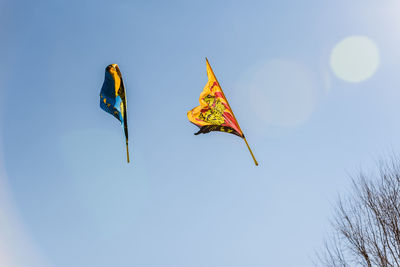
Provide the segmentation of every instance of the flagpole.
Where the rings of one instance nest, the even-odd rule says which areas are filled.
[[[243,133],[237,120],[231,107],[230,106],[229,102],[224,93],[221,86],[220,85],[216,76],[214,73],[212,68],[206,56],[206,61],[209,66],[212,73],[219,87],[220,88],[223,95],[234,118],[237,124],[240,131],[241,131],[243,135],[242,139],[243,138],[251,155],[256,166],[258,166],[258,163],[247,141]]]
[[[126,147],[127,159],[127,163],[129,163],[130,162],[129,157],[128,141],[128,140],[127,138],[126,141]]]
[[[258,166],[258,163],[256,159],[255,160],[255,156],[254,156],[252,151],[245,137],[243,137],[244,140],[251,155],[256,166]]]
[[[124,108],[123,113],[124,127],[124,131],[126,139],[126,147],[127,159],[127,163],[131,162],[130,161],[129,157],[128,140],[128,135],[127,116],[127,106],[126,95],[126,91],[124,85],[123,78],[122,80],[122,75],[120,71],[118,65],[116,69],[117,70],[119,77],[120,75],[121,83],[121,87],[122,85],[124,95],[122,100],[123,102]]]
[[[129,157],[128,140],[128,133],[127,118],[126,111],[127,107],[126,102],[126,95],[124,99],[125,104],[124,115],[124,131],[126,139],[126,147],[127,159],[127,163],[129,163],[130,162]]]

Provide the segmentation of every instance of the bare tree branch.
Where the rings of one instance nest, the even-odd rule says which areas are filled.
[[[335,209],[333,218],[331,222],[334,233],[329,241],[325,243],[324,247],[317,255],[317,261],[316,266],[337,267],[362,266],[371,267],[400,267],[400,158],[394,154],[389,160],[378,162],[379,171],[377,175],[366,175],[360,171],[357,177],[352,179],[352,188],[351,193],[345,198],[339,198]]]

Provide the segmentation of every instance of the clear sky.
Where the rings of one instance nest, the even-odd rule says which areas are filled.
[[[0,267],[95,267],[122,266],[161,267],[221,267],[264,266],[311,267],[311,259],[329,232],[329,220],[337,194],[345,192],[349,185],[349,176],[362,168],[369,169],[383,153],[400,150],[400,2],[396,0],[377,0],[183,1],[88,1],[69,1],[53,0],[21,1],[1,0],[0,8]],[[198,105],[199,94],[207,82],[205,56],[209,60],[260,165],[255,167],[243,141],[236,136],[217,132],[194,137],[197,128],[187,121],[186,112]],[[132,164],[126,164],[123,131],[117,120],[99,108],[99,94],[106,66],[112,63],[119,64],[127,89],[131,156]]]

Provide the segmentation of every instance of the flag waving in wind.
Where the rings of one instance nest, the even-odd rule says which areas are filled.
[[[121,73],[117,64],[111,64],[106,67],[105,74],[105,78],[100,94],[100,107],[105,111],[109,113],[119,120],[124,125],[124,129],[126,141],[127,161],[129,163],[128,137],[127,114],[126,95],[124,85]]]
[[[229,104],[211,67],[206,57],[208,81],[199,97],[200,106],[196,107],[188,112],[187,114],[189,121],[198,126],[200,129],[195,135],[208,133],[212,131],[218,131],[230,133],[238,136],[244,139],[256,165],[258,164],[238,123]]]
[[[244,136],[237,122],[220,86],[219,85],[208,61],[206,59],[208,81],[201,94],[199,99],[200,105],[188,112],[188,119],[200,128],[200,129],[195,135],[202,133],[208,133],[211,131],[220,131],[234,134],[240,137],[244,137]]]

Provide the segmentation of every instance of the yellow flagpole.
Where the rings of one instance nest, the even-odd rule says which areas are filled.
[[[227,103],[230,110],[231,111],[236,123],[238,126],[240,131],[243,133],[237,120],[231,107],[230,106],[229,102],[224,93],[221,86],[220,85],[215,74],[214,73],[212,68],[206,56],[206,61],[207,63],[210,68],[211,72],[215,78],[216,81]],[[258,166],[258,163],[247,141],[243,134],[243,138],[251,155],[256,166]]]
[[[128,140],[127,138],[126,141],[126,147],[127,159],[127,163],[129,163],[130,162],[129,157],[128,141]]]
[[[118,65],[116,65],[115,68],[119,76],[121,81],[121,85],[123,89],[124,98],[122,99],[124,108],[123,114],[124,124],[124,131],[126,139],[126,147],[127,159],[127,163],[131,162],[130,161],[129,157],[128,140],[128,135],[127,116],[127,110],[126,91],[124,85],[123,78],[122,80],[122,75],[119,69]]]

